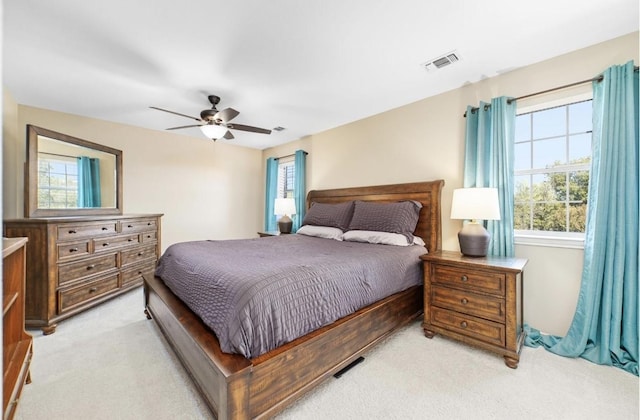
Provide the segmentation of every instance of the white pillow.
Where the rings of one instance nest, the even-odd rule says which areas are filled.
[[[413,236],[413,241],[411,244],[407,242],[407,237],[401,234],[377,231],[353,230],[343,233],[343,240],[346,241],[363,242],[376,244],[380,244],[402,246],[417,245],[424,246],[425,244],[421,238]]]
[[[343,231],[339,228],[324,226],[308,225],[304,225],[295,232],[298,234],[302,234],[302,235],[318,237],[343,241]]]

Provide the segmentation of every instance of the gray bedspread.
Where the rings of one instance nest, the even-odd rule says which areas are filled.
[[[248,358],[255,357],[330,323],[382,298],[422,283],[420,257],[427,250],[420,246],[403,247],[352,242],[345,242],[293,234],[284,236],[240,240],[183,242],[170,246],[159,260],[156,273],[175,294],[214,331],[224,352],[240,354]]]

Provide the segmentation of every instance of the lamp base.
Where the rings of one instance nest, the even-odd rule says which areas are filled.
[[[286,215],[284,216],[278,220],[278,224],[279,230],[281,234],[290,234],[292,229],[292,219],[288,216]]]
[[[462,229],[458,234],[461,253],[466,256],[475,257],[482,257],[486,256],[490,239],[490,234],[482,225],[476,222],[471,222],[464,225]]]

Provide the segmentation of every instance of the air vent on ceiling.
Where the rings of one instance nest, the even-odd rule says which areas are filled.
[[[454,51],[432,60],[423,64],[423,66],[426,70],[430,71],[443,68],[460,60],[460,57],[458,53]]]

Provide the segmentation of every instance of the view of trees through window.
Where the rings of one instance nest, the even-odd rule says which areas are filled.
[[[48,156],[40,154],[38,160],[38,207],[54,209],[73,208],[78,207],[78,171],[76,159],[72,157],[56,156]]]
[[[580,102],[519,115],[516,117],[515,156],[514,229],[523,231],[585,232],[589,174],[591,155],[592,116],[592,100]]]

